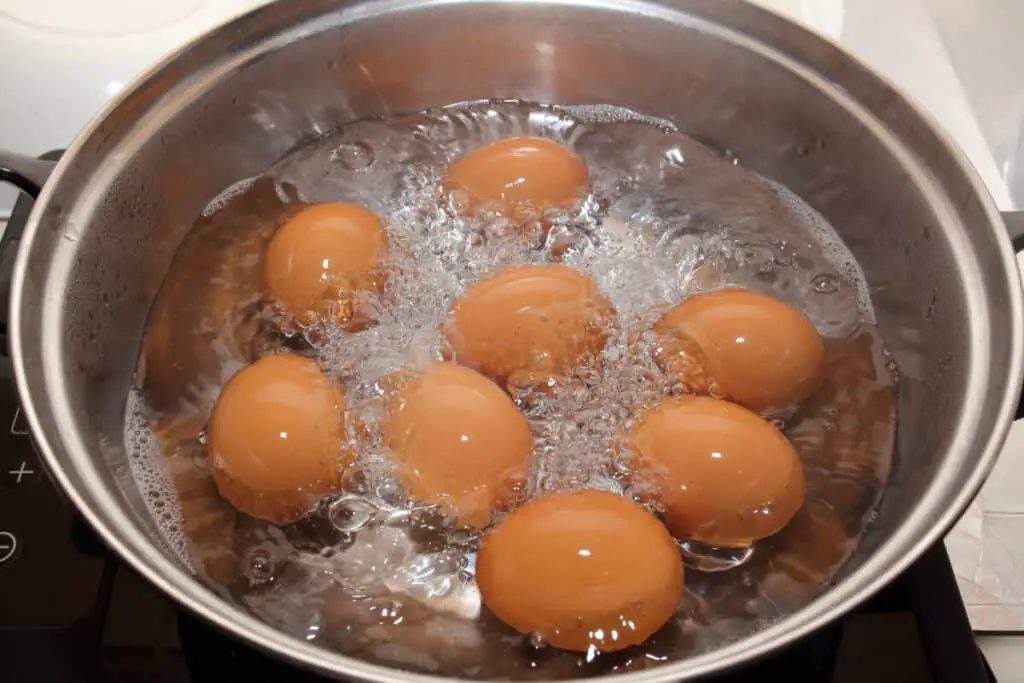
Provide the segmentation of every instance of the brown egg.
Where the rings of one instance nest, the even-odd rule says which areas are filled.
[[[665,520],[670,531],[680,540],[692,540],[720,547],[745,547],[782,529],[798,511],[804,499],[804,474],[795,449],[775,427],[747,409],[725,401],[704,397],[668,398],[644,412],[629,433],[629,445],[642,472],[653,480],[665,509]]]
[[[524,385],[537,384],[566,375],[603,349],[608,325],[614,318],[614,308],[588,277],[568,267],[560,265],[529,265],[503,269],[468,288],[452,307],[443,330],[453,352],[455,361],[477,369],[502,384],[511,383]]]
[[[589,180],[588,168],[578,157],[556,142],[539,137],[517,137],[504,140],[473,150],[452,164],[448,172],[447,184],[468,194],[472,203],[498,206],[508,213],[515,214],[527,211],[542,211],[548,208],[568,206],[582,197]]]
[[[318,367],[314,361],[294,354],[283,353],[262,358],[234,375],[223,388],[214,407],[209,425],[210,451],[215,482],[221,495],[241,512],[278,524],[287,524],[301,518],[318,498],[337,490],[342,457],[344,404],[341,391]]]
[[[474,370],[449,363],[439,363],[403,385],[390,403],[382,428],[385,443],[391,450],[399,478],[412,498],[422,501],[448,504],[457,514],[460,524],[472,527],[483,527],[489,523],[495,510],[510,493],[509,486],[528,471],[532,454],[533,441],[529,426],[512,401],[498,386]]]
[[[821,376],[824,353],[823,343],[816,330],[800,312],[785,303],[766,295],[744,289],[723,289],[692,296],[668,312],[654,327],[660,346],[657,359],[667,373],[678,375],[678,380],[706,390],[708,381],[715,383],[714,393],[759,412],[787,407],[804,399],[816,388]],[[702,353],[704,368],[698,369],[699,363],[679,362],[685,358],[698,358]]]
[[[679,550],[663,526],[645,508],[621,496],[603,491],[590,490],[550,495],[524,505],[499,522],[482,540],[477,557],[476,579],[484,604],[500,619],[523,634],[538,634],[552,646],[573,651],[615,651],[641,643],[664,625],[676,611],[683,589],[683,570]]]
[[[286,314],[306,325],[329,320],[353,331],[364,328],[368,321],[368,311],[360,303],[360,292],[381,293],[385,281],[383,266],[388,247],[388,239],[379,216],[357,204],[345,203],[323,203],[309,206],[301,210],[276,232],[267,249],[264,267],[265,284],[268,297],[279,304]]]

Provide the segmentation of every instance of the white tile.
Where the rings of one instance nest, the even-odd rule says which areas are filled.
[[[976,500],[946,539],[946,545],[960,591],[974,629],[980,631],[1024,631],[1024,515],[988,513],[982,510]]]
[[[987,513],[1024,513],[1024,420],[1013,423],[1007,441],[991,474],[983,487],[979,499],[982,509]]]
[[[946,537],[946,549],[965,600],[968,603],[980,601],[977,577],[983,553],[983,519],[980,507],[975,501],[968,508],[955,527]]]
[[[993,594],[999,596],[1001,604],[1024,606],[1024,516],[1008,516],[985,513],[983,524],[983,553],[979,575],[979,584]]]
[[[1024,630],[1022,626],[1024,622],[1024,608],[1019,606],[996,604],[967,604],[966,609],[973,630],[978,633],[993,632],[1005,632],[1022,638],[1021,646],[1024,646]]]
[[[999,683],[1024,683],[1024,636],[1016,635],[987,635],[985,636],[978,636],[977,641]]]

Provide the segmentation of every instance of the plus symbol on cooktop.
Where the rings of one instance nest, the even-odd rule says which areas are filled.
[[[23,478],[34,474],[34,470],[29,467],[27,461],[22,461],[19,468],[15,470],[10,470],[7,474],[14,476],[16,484],[21,484]]]

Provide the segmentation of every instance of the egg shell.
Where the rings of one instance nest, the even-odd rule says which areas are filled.
[[[804,473],[796,451],[783,434],[756,414],[738,405],[708,397],[683,397],[665,399],[645,411],[629,431],[627,442],[639,474],[651,480],[658,490],[667,526],[676,538],[722,547],[748,547],[753,541],[771,536],[784,527],[801,507],[804,499]]]
[[[495,511],[512,494],[511,487],[527,473],[532,458],[533,438],[528,423],[509,397],[489,379],[471,369],[450,363],[440,363],[405,382],[389,402],[381,433],[396,465],[396,475],[411,497],[420,501],[446,504],[456,513],[459,523],[471,527],[484,527],[490,522]]]
[[[683,590],[683,569],[678,547],[659,521],[647,509],[615,493],[593,490],[553,494],[525,504],[506,516],[482,540],[477,558],[476,579],[485,605],[500,619],[522,634],[537,634],[554,647],[583,652],[593,647],[606,653],[639,644],[667,623],[676,610]]]
[[[663,369],[677,379],[702,391],[713,391],[708,385],[713,382],[715,396],[727,398],[759,413],[788,407],[806,398],[820,383],[824,358],[824,345],[816,330],[801,312],[776,298],[750,290],[727,288],[691,296],[665,314],[653,329],[660,343],[656,357]],[[704,368],[679,363],[681,355],[693,357],[694,345],[703,357]]]
[[[294,354],[284,353],[265,357],[239,371],[224,386],[213,409],[209,425],[209,447],[214,480],[220,494],[241,512],[278,524],[292,523],[305,515],[318,498],[338,490],[342,457],[344,400],[341,391],[318,367],[314,361]]]
[[[530,211],[539,212],[549,208],[568,206],[582,197],[589,182],[589,173],[585,163],[559,143],[541,137],[513,137],[474,149],[454,162],[448,170],[446,184],[451,188],[461,190],[469,195],[471,208],[495,205],[516,218]]]
[[[452,307],[443,328],[455,361],[478,370],[503,385],[511,383],[524,386],[564,377],[599,354],[606,342],[608,329],[615,319],[614,309],[590,278],[567,266],[552,264],[547,266],[529,265],[502,269],[468,288]]]
[[[264,264],[264,279],[267,296],[280,307],[285,314],[305,325],[332,322],[352,331],[363,329],[369,322],[370,312],[359,294],[382,292],[385,284],[384,261],[388,252],[388,237],[379,216],[358,204],[348,203],[323,203],[304,207],[276,232],[267,247]]]

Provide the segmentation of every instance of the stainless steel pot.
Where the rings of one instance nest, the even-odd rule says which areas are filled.
[[[901,370],[897,462],[875,526],[832,589],[801,611],[737,643],[660,669],[620,676],[633,681],[680,681],[735,666],[785,645],[845,612],[889,581],[943,535],[975,494],[998,453],[1017,403],[1022,371],[1022,299],[1014,254],[1003,222],[967,161],[925,115],[882,80],[833,45],[760,9],[730,0],[288,0],[253,12],[186,47],[135,82],[78,137],[42,190],[20,245],[11,302],[11,349],[25,413],[51,473],[80,511],[124,559],[176,601],[238,636],[300,664],[338,676],[379,681],[428,679],[335,655],[276,632],[204,586],[165,551],[126,470],[123,436],[124,407],[146,317],[173,253],[202,207],[226,185],[262,171],[299,141],[358,118],[493,96],[570,103],[613,103],[666,119],[735,151],[747,166],[790,187],[832,222],[863,267],[885,337]],[[7,158],[2,175],[31,190],[41,170]]]

